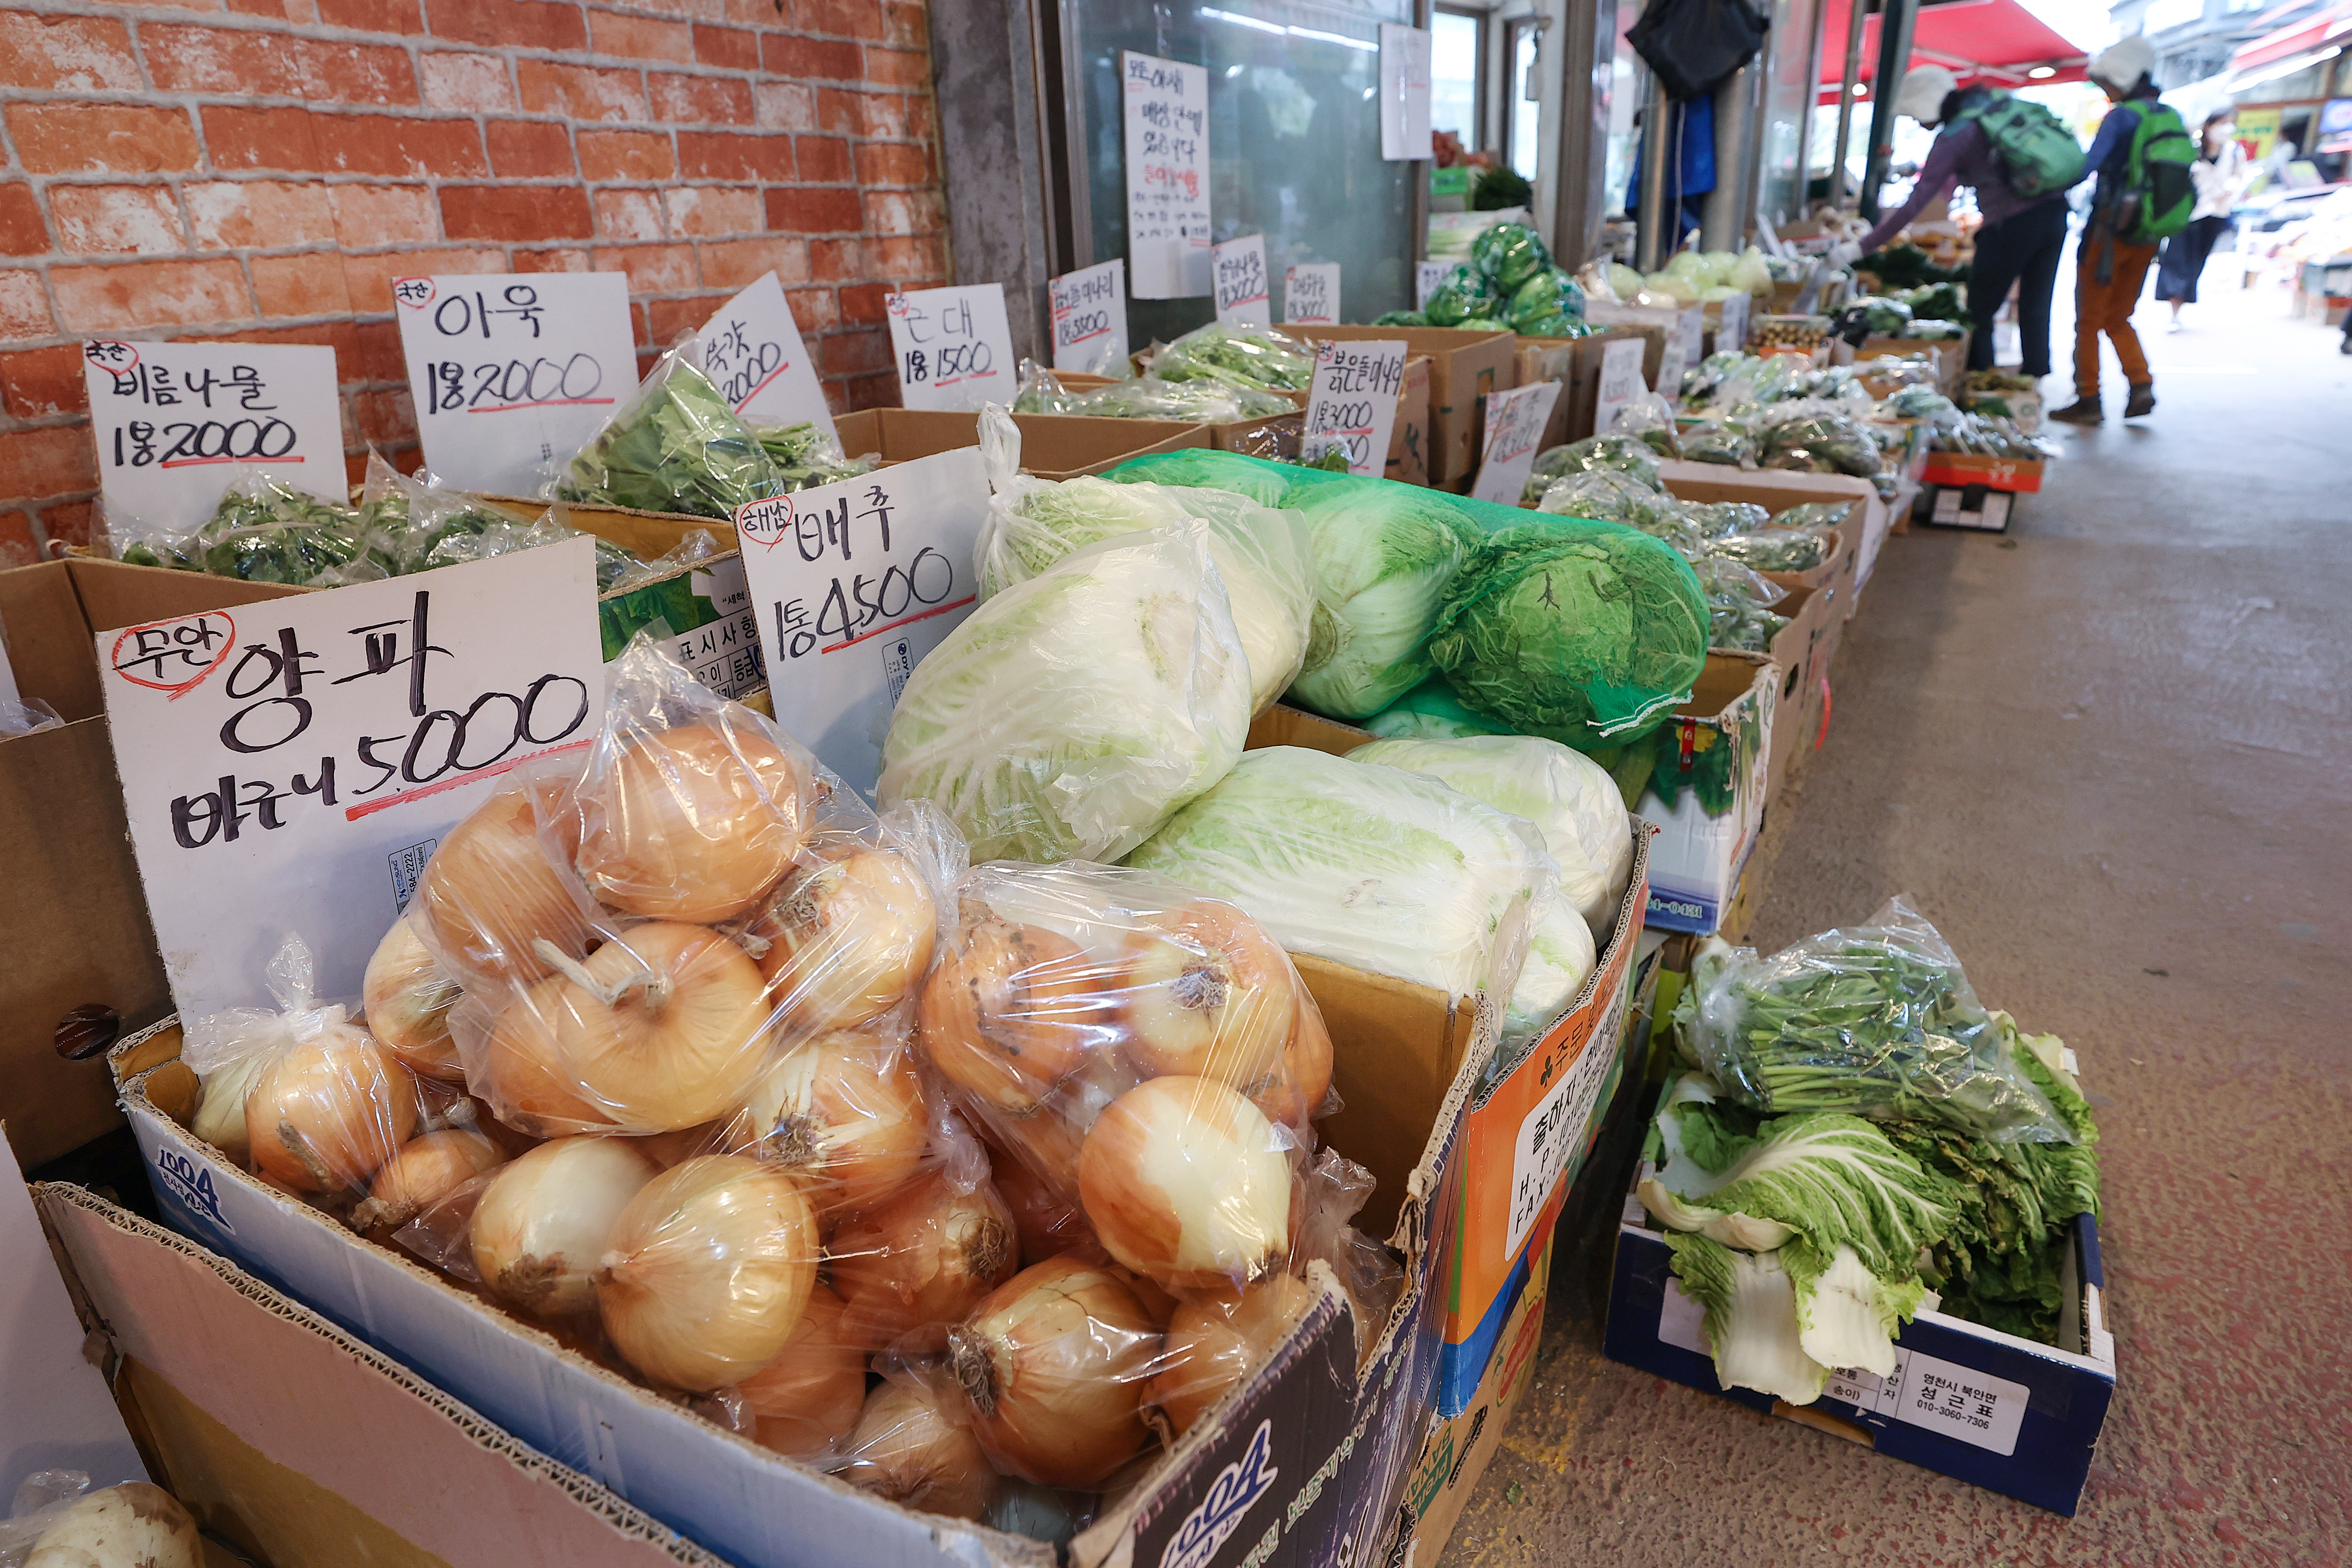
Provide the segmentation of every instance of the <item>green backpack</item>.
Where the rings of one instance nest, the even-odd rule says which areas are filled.
[[[2053,111],[2040,104],[1996,91],[1990,100],[1956,117],[1959,121],[1974,121],[1983,132],[2011,191],[2022,199],[2034,200],[2067,189],[2080,179],[2084,170],[2084,151],[2072,132]]]
[[[2139,102],[2137,124],[2128,149],[2124,194],[2116,213],[2116,233],[2128,243],[2149,244],[2175,236],[2189,226],[2197,200],[2191,172],[2198,148],[2177,110],[2156,100]]]

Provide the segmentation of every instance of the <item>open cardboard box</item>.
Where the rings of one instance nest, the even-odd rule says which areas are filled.
[[[0,627],[22,695],[48,703],[66,723],[0,743],[0,949],[9,956],[0,970],[0,1119],[22,1165],[37,1166],[121,1124],[102,1061],[66,1061],[56,1053],[51,1035],[63,1016],[84,1004],[110,1006],[130,1030],[142,1027],[170,1010],[169,990],[134,861],[103,706],[95,641],[100,632],[277,597],[302,590],[93,559],[68,559],[0,572]]]
[[[1759,503],[1776,515],[1792,505],[1817,503],[1847,505],[1847,521],[1839,526],[1839,549],[1821,565],[1802,573],[1766,574],[1785,587],[1805,586],[1827,592],[1829,607],[1841,621],[1850,618],[1893,517],[1870,480],[1851,476],[1739,469],[1724,465],[1672,460],[1659,464],[1661,479],[1670,494],[1699,503],[1728,500]]]
[[[1703,934],[1717,930],[1759,834],[1768,802],[1772,739],[1784,672],[1765,655],[1711,651],[1689,701],[1677,709],[1664,732],[1640,743],[1657,748],[1658,758],[1635,810],[1659,829],[1650,858],[1645,922],[1651,928]],[[1662,778],[1672,786],[1672,803],[1654,786]],[[1677,773],[1706,783],[1704,788],[1677,778]],[[1670,745],[1679,753],[1679,764],[1665,752]]]
[[[1411,357],[1430,357],[1428,444],[1425,450],[1426,484],[1461,491],[1474,479],[1483,450],[1484,398],[1493,392],[1511,389],[1516,384],[1517,339],[1511,332],[1424,327],[1315,326],[1285,329],[1307,341],[1404,341]]]

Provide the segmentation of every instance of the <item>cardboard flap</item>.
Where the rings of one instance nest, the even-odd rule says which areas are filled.
[[[0,635],[5,635],[10,665],[24,698],[47,702],[68,723],[94,717],[103,712],[102,694],[90,652],[89,632],[70,579],[70,563],[50,562],[0,573]]]

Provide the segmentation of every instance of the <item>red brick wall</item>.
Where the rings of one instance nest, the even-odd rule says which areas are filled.
[[[656,351],[763,270],[776,269],[837,408],[896,400],[880,300],[885,289],[948,280],[923,0],[8,0],[0,17],[0,566],[25,560],[44,540],[83,541],[98,481],[76,342],[95,333],[323,342],[337,348],[350,450],[373,443],[409,468],[418,456],[388,280],[418,272],[621,269],[629,275],[640,349]]]

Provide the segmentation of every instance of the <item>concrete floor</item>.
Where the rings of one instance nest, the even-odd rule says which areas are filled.
[[[1981,996],[2074,1046],[2103,1129],[2104,1251],[2121,1378],[2078,1517],[2066,1520],[1600,1359],[1598,1315],[1582,1278],[1609,1246],[1604,1224],[1578,1260],[1563,1254],[1536,1383],[1464,1515],[1444,1561],[1452,1568],[1573,1563],[1771,1565],[1846,1559],[1907,1564],[2338,1564],[2352,1557],[2346,1496],[2352,1486],[2352,748],[2351,363],[2319,325],[2287,321],[2275,297],[2237,294],[2218,255],[2194,332],[2161,335],[2162,306],[2142,304],[2160,409],[2132,427],[2113,422],[2124,391],[2110,364],[2109,425],[2074,436],[2047,490],[2025,501],[2007,539],[1926,529],[1890,541],[1838,659],[1831,732],[1765,843],[1772,863],[1755,936],[1766,949],[1870,912],[1890,893],[1906,890],[1957,946]]]

